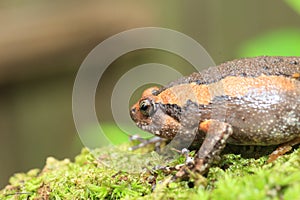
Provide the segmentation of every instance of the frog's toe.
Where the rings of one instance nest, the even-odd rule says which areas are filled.
[[[191,170],[189,166],[185,165],[181,167],[178,171],[173,177],[174,181],[175,180],[179,179],[182,180],[190,178]]]
[[[173,177],[173,180],[188,180],[193,181],[190,183],[193,183],[197,185],[202,184],[200,185],[205,185],[206,181],[206,179],[203,175],[203,173],[199,173],[199,170],[197,169],[197,165],[185,165],[181,167]]]

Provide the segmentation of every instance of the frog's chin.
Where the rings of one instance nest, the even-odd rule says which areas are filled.
[[[157,136],[160,136],[160,128],[157,127],[153,125],[150,125],[146,123],[137,123],[137,126],[144,131],[145,131]]]

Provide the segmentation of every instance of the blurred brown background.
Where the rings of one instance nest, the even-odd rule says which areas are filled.
[[[300,15],[284,1],[265,0],[242,1],[238,0],[226,1],[218,0],[184,1],[84,1],[72,0],[64,1],[23,1],[1,0],[0,5],[0,131],[0,188],[7,184],[9,176],[16,172],[26,171],[31,168],[42,167],[47,156],[54,156],[60,159],[67,157],[73,158],[78,153],[82,147],[74,126],[72,115],[72,92],[73,82],[77,71],[85,57],[97,44],[116,33],[136,27],[155,26],[170,28],[184,33],[192,37],[204,46],[217,64],[241,56],[241,49],[246,42],[264,33],[285,28],[300,28]],[[115,65],[134,67],[133,63],[148,63],[136,54],[119,60]],[[107,111],[107,122],[112,118],[108,109],[103,111],[105,117]],[[109,98],[109,88],[106,93],[96,95],[105,95]]]

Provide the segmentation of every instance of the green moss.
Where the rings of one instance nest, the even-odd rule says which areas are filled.
[[[80,155],[76,157],[74,163],[67,159],[59,161],[51,157],[47,158],[46,165],[42,170],[34,169],[26,173],[19,173],[10,178],[10,184],[0,191],[0,199],[115,199],[231,199],[300,199],[300,169],[300,149],[296,150],[292,153],[281,157],[271,164],[266,163],[266,155],[257,159],[250,158],[246,159],[234,154],[227,154],[222,156],[220,161],[210,168],[208,175],[199,182],[184,181],[170,182],[172,175],[166,175],[160,171],[148,170],[144,167],[149,166],[167,164],[161,162],[161,158],[155,153],[145,155],[141,154],[128,152],[125,145],[118,147],[110,147],[98,149],[91,154],[87,149],[83,149]],[[175,161],[169,162],[170,165],[174,165],[183,161],[180,155]],[[155,186],[154,192],[151,190]]]

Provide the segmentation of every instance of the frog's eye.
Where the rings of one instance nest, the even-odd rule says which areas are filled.
[[[150,116],[154,113],[155,109],[155,107],[151,100],[147,99],[145,99],[141,101],[139,105],[140,112],[145,116]]]

